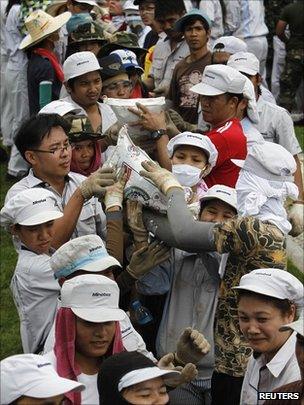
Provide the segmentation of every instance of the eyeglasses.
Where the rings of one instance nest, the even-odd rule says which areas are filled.
[[[72,145],[69,143],[62,146],[52,148],[54,149],[49,150],[35,149],[31,149],[31,151],[45,153],[49,153],[54,155],[55,156],[59,157],[64,151],[68,151],[74,148],[74,145]]]
[[[124,89],[130,88],[132,85],[131,81],[126,80],[124,81],[120,81],[112,83],[108,85],[104,86],[104,90],[105,89],[112,91],[115,91],[121,89],[121,88]]]

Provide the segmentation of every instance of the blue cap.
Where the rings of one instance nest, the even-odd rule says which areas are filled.
[[[93,21],[92,16],[88,13],[80,13],[76,14],[73,14],[70,18],[66,25],[66,26],[68,33],[69,34],[74,31],[81,25],[94,22]]]
[[[183,31],[183,27],[184,25],[187,21],[188,20],[194,17],[196,17],[205,21],[208,25],[209,29],[210,29],[212,24],[210,19],[205,13],[200,10],[196,8],[193,8],[192,10],[187,13],[176,22],[174,28],[177,31]]]

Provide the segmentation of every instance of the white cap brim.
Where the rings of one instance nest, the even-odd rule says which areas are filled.
[[[19,225],[29,226],[42,224],[52,220],[55,220],[62,217],[63,213],[59,211],[49,211],[45,212],[41,212],[35,215],[34,215],[27,219],[18,222]]]
[[[241,73],[244,73],[249,75],[254,76],[258,73],[259,73],[259,72],[255,70],[248,67],[238,66],[240,67],[233,67]],[[232,67],[234,66],[229,65]]]
[[[72,14],[69,12],[64,12],[58,16],[54,17],[50,28],[44,32],[44,33],[40,38],[33,40],[33,39],[29,33],[21,42],[19,46],[20,50],[24,49],[41,41],[48,36],[61,28],[70,18]]]
[[[78,308],[72,307],[71,309],[74,314],[80,318],[87,321],[97,323],[107,322],[114,321],[120,321],[124,319],[127,315],[123,310],[116,308],[95,307],[83,308]]]
[[[277,290],[272,290],[270,286],[269,285],[265,286],[256,285],[252,285],[252,280],[250,280],[250,284],[246,285],[248,284],[245,283],[240,286],[234,287],[232,287],[232,289],[239,290],[244,290],[253,292],[259,294],[276,298],[281,299],[286,299],[286,295],[282,294],[279,294]]]
[[[22,394],[34,398],[46,398],[63,394],[74,390],[81,391],[85,389],[85,386],[79,382],[60,377],[56,378],[50,376],[46,381],[44,380],[39,383]]]
[[[172,151],[169,152],[169,156],[171,159],[176,149],[180,146],[192,146],[202,150],[208,155],[208,161],[210,156],[210,151],[206,148],[200,145],[198,145],[198,142],[194,140],[188,139],[181,139],[177,141],[173,144],[173,146]]]
[[[218,89],[205,83],[199,83],[190,88],[190,92],[191,91],[198,94],[209,96],[214,96],[222,94],[226,93],[225,92],[225,91]]]
[[[124,375],[121,379],[118,385],[118,390],[120,393],[123,389],[139,383],[145,381],[159,377],[166,376],[166,378],[177,377],[181,372],[176,371],[161,369],[157,367],[147,367],[142,369],[134,370]]]
[[[245,167],[244,166],[245,160],[237,159],[231,159],[232,164],[233,163],[237,166],[241,168]]]

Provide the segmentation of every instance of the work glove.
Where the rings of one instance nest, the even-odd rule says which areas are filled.
[[[193,380],[197,377],[198,373],[197,369],[195,365],[191,363],[189,363],[184,366],[174,366],[174,353],[169,353],[162,357],[157,364],[159,368],[174,371],[180,372],[180,374],[175,377],[173,377],[168,380],[168,384],[171,388],[175,388],[180,385],[189,382]]]
[[[150,244],[141,248],[133,253],[131,260],[129,264],[126,269],[129,274],[134,278],[138,279],[143,276],[152,269],[169,258],[170,256],[170,247],[168,247],[159,241],[155,241]]]
[[[122,210],[123,196],[124,188],[127,181],[127,174],[126,173],[122,174],[116,183],[115,183],[111,186],[106,187],[106,190],[104,198],[104,202],[106,210],[107,211],[111,208],[115,206],[119,206]]]
[[[114,124],[105,131],[103,135],[104,135],[104,137],[103,139],[107,146],[113,146],[117,145],[118,136],[119,132],[123,125],[117,122]]]
[[[115,180],[115,174],[112,168],[101,168],[93,173],[85,180],[80,184],[79,188],[83,197],[85,200],[89,199],[93,196],[100,198],[102,198],[106,191],[106,187],[114,184]]]
[[[172,109],[169,109],[167,112],[171,122],[176,127],[178,132],[177,133],[188,131],[193,132],[195,133],[197,129],[197,125],[192,124],[185,121],[184,120],[179,113]],[[167,126],[167,130],[168,132],[168,128]],[[169,133],[168,136],[170,137]]]
[[[140,202],[136,201],[127,200],[127,218],[129,227],[133,234],[133,238],[135,243],[137,244],[144,243],[148,241],[148,232],[145,227],[143,223],[142,216],[142,205]]]
[[[292,228],[289,234],[294,237],[299,236],[303,231],[303,215],[304,205],[301,203],[293,203],[289,211],[288,215],[288,219],[292,226]]]
[[[154,183],[163,194],[167,194],[170,188],[179,188],[183,190],[183,188],[171,172],[165,169],[160,167],[157,163],[149,161],[142,162],[142,167],[146,170],[141,170],[140,173],[141,176],[150,180]]]
[[[200,332],[188,326],[182,333],[177,344],[177,350],[175,355],[175,359],[177,363],[182,364],[191,363],[195,364],[199,363],[202,358],[209,352],[211,347],[208,342]]]

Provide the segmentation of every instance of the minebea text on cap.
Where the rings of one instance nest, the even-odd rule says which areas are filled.
[[[100,71],[103,69],[99,64],[98,60],[94,54],[94,53],[87,51],[77,52],[68,57],[63,64],[64,80],[66,82],[71,79],[94,71]]]

